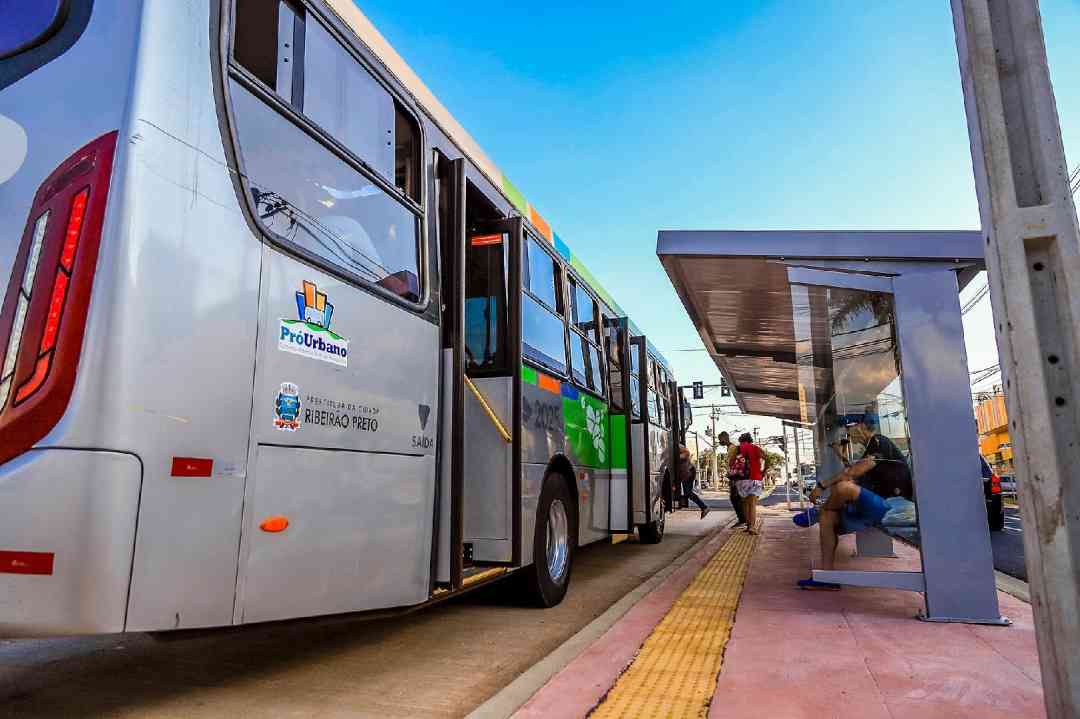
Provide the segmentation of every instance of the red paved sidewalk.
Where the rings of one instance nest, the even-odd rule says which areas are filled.
[[[809,573],[809,557],[817,552],[817,533],[793,526],[787,512],[762,512],[766,526],[752,560],[709,714],[709,718],[766,717],[798,718],[849,717],[856,719],[915,717],[1027,718],[1045,716],[1031,609],[1028,604],[999,592],[1000,610],[1014,622],[1010,628],[921,622],[913,618],[923,607],[922,595],[897,590],[846,588],[839,592],[811,592],[795,589],[795,581]],[[719,536],[544,686],[515,716],[582,717],[599,701],[695,573],[720,546]],[[897,543],[898,560],[850,560],[837,563],[852,568],[917,569],[917,550]],[[853,539],[843,539],[837,557],[850,556]]]
[[[846,588],[838,592],[815,592],[793,589],[796,580],[809,574],[809,556],[818,554],[817,532],[795,527],[785,515],[766,518],[767,526],[753,558],[709,716],[720,717],[894,717],[1007,717],[1014,719],[1045,716],[1031,606],[999,591],[1000,611],[1014,621],[1011,627],[926,623],[913,618],[923,607],[922,594],[884,589]],[[917,569],[918,550],[896,543],[899,560],[850,560],[837,564],[860,568]],[[842,540],[837,557],[850,557],[854,540],[849,537]]]

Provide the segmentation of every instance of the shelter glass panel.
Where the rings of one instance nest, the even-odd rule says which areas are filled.
[[[862,477],[860,483],[884,498],[899,497],[913,500],[909,432],[901,385],[900,356],[896,333],[894,303],[892,294],[848,289],[828,288],[828,318],[834,389],[831,409],[838,425],[846,428],[846,444],[836,445],[848,461],[856,461],[872,456],[877,464],[872,471]]]

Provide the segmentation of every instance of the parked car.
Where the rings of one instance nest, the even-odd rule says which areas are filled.
[[[1017,487],[1016,480],[1014,475],[1006,475],[1000,475],[1001,487],[1002,493],[1006,495],[1015,495],[1017,491]]]
[[[980,455],[981,468],[988,523],[991,531],[1002,531],[1004,527],[1005,514],[1002,498],[1002,481],[993,471],[989,464]]]

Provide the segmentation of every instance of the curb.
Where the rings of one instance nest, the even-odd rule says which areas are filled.
[[[579,656],[629,612],[637,604],[687,563],[710,542],[733,525],[734,517],[708,532],[662,569],[622,597],[604,612],[568,639],[562,644],[468,714],[466,719],[506,719],[522,707],[557,674]]]
[[[1029,584],[1019,579],[995,570],[995,583],[998,590],[1022,601],[1029,604],[1031,603]]]

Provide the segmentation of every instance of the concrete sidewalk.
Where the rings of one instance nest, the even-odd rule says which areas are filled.
[[[838,592],[811,592],[795,589],[796,580],[808,575],[810,557],[818,554],[817,532],[794,527],[787,512],[778,508],[761,512],[764,530],[754,550],[711,703],[697,713],[711,717],[886,717],[1008,717],[1014,719],[1045,716],[1031,609],[1029,605],[999,591],[1000,610],[1014,622],[1011,627],[926,623],[914,619],[924,604],[920,594],[895,590],[846,588]],[[727,537],[727,532],[704,546],[695,559],[659,587],[531,698],[518,712],[518,717],[583,717],[601,702],[619,677],[617,667],[626,668],[693,578],[689,575],[705,565]],[[861,568],[907,569],[918,568],[918,550],[897,543],[898,560],[843,560],[839,563]],[[837,557],[850,556],[852,539],[844,538]]]

